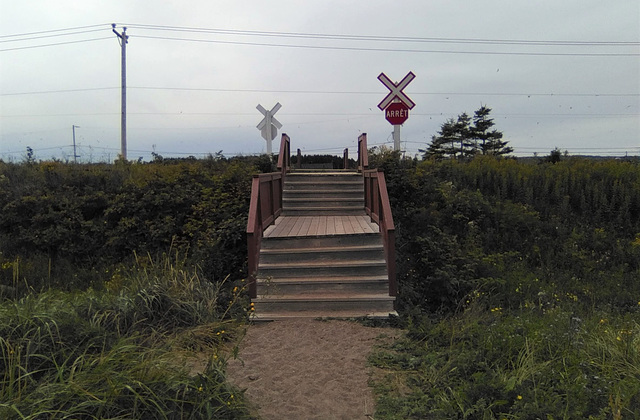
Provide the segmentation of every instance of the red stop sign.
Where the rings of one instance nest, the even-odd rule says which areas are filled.
[[[385,118],[393,125],[400,125],[404,123],[408,118],[409,114],[409,110],[408,106],[401,102],[394,102],[389,104],[385,110]]]

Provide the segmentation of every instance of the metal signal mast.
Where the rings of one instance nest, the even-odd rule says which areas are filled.
[[[126,27],[122,27],[122,33],[118,33],[115,28],[117,24],[112,24],[112,31],[116,34],[119,39],[121,47],[121,84],[122,88],[121,95],[121,156],[125,161],[127,157],[126,125],[126,46],[128,42],[128,37],[126,34]]]

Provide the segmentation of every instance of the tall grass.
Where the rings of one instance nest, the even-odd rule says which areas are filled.
[[[604,315],[600,312],[577,316],[578,307],[567,304],[546,310],[539,307],[516,310],[483,307],[478,303],[473,303],[458,315],[434,322],[423,320],[418,324],[410,325],[408,338],[373,354],[370,360],[374,366],[381,367],[386,379],[376,382],[379,403],[376,419],[536,419],[640,419],[640,325],[635,314]]]
[[[238,330],[238,323],[230,315],[243,313],[240,287],[232,288],[222,282],[214,284],[202,278],[197,269],[187,269],[179,259],[162,258],[158,261],[140,257],[132,268],[116,270],[105,290],[76,292],[48,291],[0,303],[0,419],[61,419],[72,418],[101,419],[105,418],[128,419],[249,418],[242,394],[226,383],[224,371],[226,360],[233,352],[223,349]],[[204,367],[196,371],[193,365],[203,359]]]

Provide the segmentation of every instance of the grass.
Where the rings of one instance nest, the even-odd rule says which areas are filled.
[[[603,419],[640,418],[640,328],[637,313],[613,315],[579,313],[578,306],[557,306],[548,310],[531,308],[508,311],[473,304],[454,317],[431,321],[424,319],[409,326],[408,337],[371,355],[370,362],[384,372],[383,379],[377,381],[378,409],[375,419]]]
[[[0,306],[0,418],[13,419],[104,419],[143,419],[250,418],[243,395],[225,380],[226,359],[235,353],[227,348],[238,333],[244,308],[241,285],[213,284],[201,278],[196,269],[187,269],[178,260],[165,257],[158,263],[147,257],[138,259],[133,268],[116,270],[106,290],[75,292],[48,291],[30,294],[18,300],[5,300]],[[194,361],[206,360],[199,369],[194,369]]]

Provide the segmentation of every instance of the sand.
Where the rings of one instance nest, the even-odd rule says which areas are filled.
[[[370,369],[367,365],[367,358],[374,346],[399,335],[399,331],[394,329],[365,327],[355,322],[335,320],[326,321],[298,319],[250,325],[240,346],[239,359],[229,361],[227,372],[230,382],[242,389],[246,389],[245,393],[256,415],[262,420],[305,419],[343,419],[347,420],[362,419],[373,419],[375,403],[371,388],[368,386]]]

